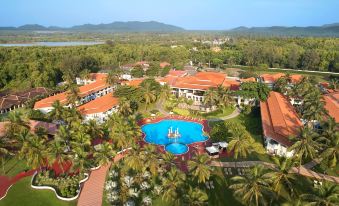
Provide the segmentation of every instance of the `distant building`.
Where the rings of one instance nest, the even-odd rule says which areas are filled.
[[[107,73],[90,73],[89,76],[89,78],[83,79],[79,78],[81,77],[76,77],[76,83],[79,85],[85,85],[93,83],[96,81],[98,81],[106,79],[108,75]]]
[[[0,113],[6,113],[17,108],[23,107],[26,102],[38,96],[44,95],[48,95],[50,93],[49,92],[46,88],[42,87],[38,87],[25,91],[26,92],[21,92],[5,95],[7,96],[0,97]]]
[[[300,134],[300,130],[303,125],[299,117],[294,108],[287,98],[281,94],[277,92],[271,91],[266,102],[260,102],[261,114],[263,133],[266,148],[268,153],[277,155],[290,157],[293,155],[293,151],[288,151],[288,148],[293,144],[288,138],[292,136],[296,137]]]
[[[92,101],[82,105],[78,107],[78,111],[83,115],[84,121],[95,120],[100,123],[102,123],[107,120],[108,116],[117,111],[119,102],[117,98],[113,97],[113,93],[109,93]]]

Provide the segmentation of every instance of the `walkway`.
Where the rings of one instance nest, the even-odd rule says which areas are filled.
[[[160,99],[160,100],[156,102],[156,109],[159,110],[160,113],[166,116],[170,115],[168,112],[163,109],[164,103],[165,103],[164,99]]]
[[[239,108],[236,108],[231,114],[223,117],[218,118],[214,118],[208,119],[208,122],[213,122],[222,121],[230,119],[237,117],[240,113],[241,112]]]
[[[291,173],[297,173],[301,175],[320,180],[324,180],[333,182],[337,184],[339,184],[339,177],[332,176],[319,173],[317,173],[309,169],[308,168],[315,164],[312,160],[311,162],[301,166],[300,173],[299,172],[299,168],[297,167],[293,167],[290,172]],[[261,161],[252,161],[232,162],[228,162],[213,161],[209,164],[212,166],[219,167],[242,168],[240,167],[252,167],[259,164],[264,166],[266,167],[273,168],[277,167],[274,164]]]
[[[98,169],[93,171],[91,171],[89,178],[84,184],[81,191],[78,201],[77,205],[80,206],[101,206],[102,204],[104,188],[106,177],[107,172],[108,172],[111,165],[111,163],[107,164],[109,165],[102,166]],[[118,162],[122,157],[123,159],[124,153],[121,153],[114,158],[114,162]]]
[[[11,178],[11,177],[4,176],[0,176],[0,201],[3,197],[4,198],[11,186],[20,180],[25,177],[32,176],[35,172],[37,170],[31,170],[27,172],[22,172]]]

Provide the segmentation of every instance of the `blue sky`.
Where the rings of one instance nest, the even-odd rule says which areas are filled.
[[[46,26],[69,26],[87,23],[109,23],[115,21],[147,21],[154,20],[183,27],[187,29],[227,29],[239,26],[271,26],[275,25],[284,26],[299,26],[320,25],[330,23],[339,22],[339,0],[2,0],[0,8],[0,26],[19,26],[25,24],[37,23]]]

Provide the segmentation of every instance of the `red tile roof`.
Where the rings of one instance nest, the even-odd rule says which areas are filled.
[[[290,79],[291,83],[295,84],[296,83],[300,82],[303,78],[303,76],[298,74],[292,74],[294,75],[290,75]]]
[[[122,85],[133,86],[138,87],[144,80],[144,78],[139,78],[141,79],[135,79],[128,81],[124,81],[123,80]]]
[[[37,128],[42,127],[46,129],[48,134],[53,135],[55,135],[58,129],[58,127],[57,125],[53,123],[49,123],[41,121],[29,120],[29,123],[31,132],[35,132],[35,131]],[[5,135],[6,133],[6,125],[10,123],[8,122],[0,122],[0,137]]]
[[[65,92],[52,96],[49,97],[36,102],[34,106],[34,109],[36,109],[48,107],[52,107],[52,105],[55,101],[59,100],[62,105],[65,105],[67,102],[67,92]],[[101,80],[79,87],[79,95],[80,97],[84,97],[92,93],[94,93],[98,91],[108,87],[109,86],[106,82],[105,80]]]
[[[240,79],[240,82],[256,82],[256,78],[254,77],[249,77],[251,78]]]
[[[334,118],[337,123],[339,123],[339,91],[324,95],[325,104],[325,108],[328,112],[330,116]]]
[[[159,66],[162,68],[167,67],[165,66],[170,66],[171,64],[167,62],[161,62]]]
[[[168,74],[167,73],[166,77],[182,77],[187,75],[187,72],[182,70],[170,70]]]
[[[107,78],[108,74],[106,73],[90,73],[89,77],[90,75],[90,78],[89,79],[98,81],[101,80],[105,80]]]
[[[286,75],[282,73],[276,73],[274,74],[263,74],[262,73],[261,78],[266,82],[274,83],[275,82],[280,78]]]
[[[303,125],[293,107],[286,97],[281,94],[277,92],[271,91],[269,97],[266,102],[260,102],[262,124],[264,136],[269,137],[273,139],[283,145],[288,146],[292,145],[288,138],[291,136],[299,136],[299,130]]]
[[[113,97],[113,94],[111,93],[108,94],[103,96],[78,107],[78,111],[82,114],[85,115],[103,112],[105,112],[117,105],[118,105],[118,98]]]

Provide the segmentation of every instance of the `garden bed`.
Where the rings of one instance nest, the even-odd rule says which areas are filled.
[[[79,195],[81,190],[81,183],[85,182],[88,178],[88,177],[87,173],[82,176],[78,175],[61,177],[55,177],[53,173],[50,171],[47,171],[43,172],[35,173],[32,178],[31,187],[35,189],[46,189],[54,191],[58,199],[66,201],[72,201],[78,198]]]

